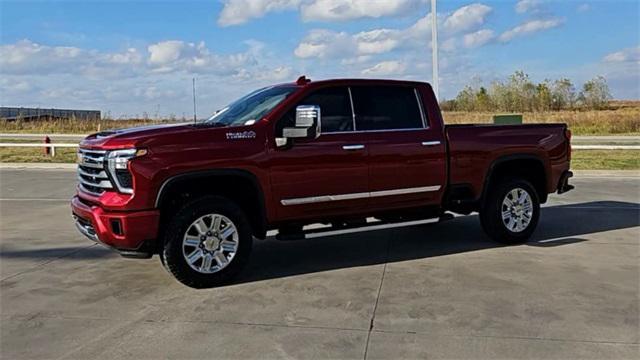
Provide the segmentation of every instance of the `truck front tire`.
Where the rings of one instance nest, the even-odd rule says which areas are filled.
[[[208,288],[226,284],[241,271],[248,261],[251,252],[253,239],[250,223],[241,208],[226,198],[215,196],[207,196],[186,204],[171,220],[164,235],[164,245],[160,253],[162,264],[178,281],[190,287],[197,288]]]
[[[531,237],[538,223],[540,212],[540,203],[538,194],[530,182],[519,178],[507,178],[502,180],[490,189],[480,215],[481,224],[485,232],[494,240],[506,244],[516,244],[525,242]]]

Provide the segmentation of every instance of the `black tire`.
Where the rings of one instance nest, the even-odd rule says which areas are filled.
[[[519,178],[505,178],[497,183],[490,189],[483,207],[480,212],[480,219],[482,227],[486,234],[494,240],[504,244],[517,244],[526,242],[531,237],[537,226],[539,220],[540,210],[540,204],[539,197],[535,189],[530,182]],[[503,202],[506,196],[513,190],[518,188],[527,192],[531,199],[532,211],[532,215],[528,224],[522,231],[512,231],[505,223],[502,218]]]
[[[170,273],[180,282],[187,286],[194,288],[210,288],[226,284],[243,269],[249,259],[252,248],[253,238],[250,223],[241,208],[231,201],[223,197],[215,196],[207,196],[195,200],[183,206],[171,220],[164,235],[164,245],[160,252],[160,259],[166,270]],[[217,272],[205,274],[192,269],[185,258],[183,251],[183,239],[188,229],[198,218],[209,214],[217,214],[222,215],[232,221],[236,228],[239,238],[237,251],[227,266]]]

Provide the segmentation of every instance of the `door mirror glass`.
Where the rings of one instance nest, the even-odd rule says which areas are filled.
[[[315,105],[301,105],[296,108],[295,127],[288,127],[283,129],[283,138],[299,138],[314,139],[320,136],[321,130],[321,110],[319,106]]]

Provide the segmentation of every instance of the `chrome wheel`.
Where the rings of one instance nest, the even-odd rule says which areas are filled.
[[[188,227],[183,239],[182,248],[184,257],[186,261],[192,269],[200,273],[209,274],[215,273],[223,269],[231,263],[238,249],[239,241],[239,234],[237,228],[230,219],[222,215],[216,214],[209,214],[199,218]]]
[[[502,204],[502,219],[504,224],[509,231],[518,233],[523,231],[528,227],[532,220],[534,210],[531,196],[528,192],[521,188],[514,188],[505,195]]]

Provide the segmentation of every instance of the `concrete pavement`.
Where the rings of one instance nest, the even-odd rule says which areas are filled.
[[[553,195],[543,210],[541,222],[532,242],[514,247],[501,247],[482,235],[476,216],[461,217],[442,224],[390,229],[296,242],[256,241],[250,265],[234,285],[210,290],[193,290],[176,283],[156,260],[127,260],[82,238],[73,227],[67,200],[73,193],[75,173],[68,170],[4,169],[0,173],[0,355],[6,359],[43,358],[236,358],[347,358],[352,359],[505,358],[636,358],[640,352],[639,298],[640,288],[640,178],[634,174],[617,177],[577,174],[574,191],[561,196]]]

